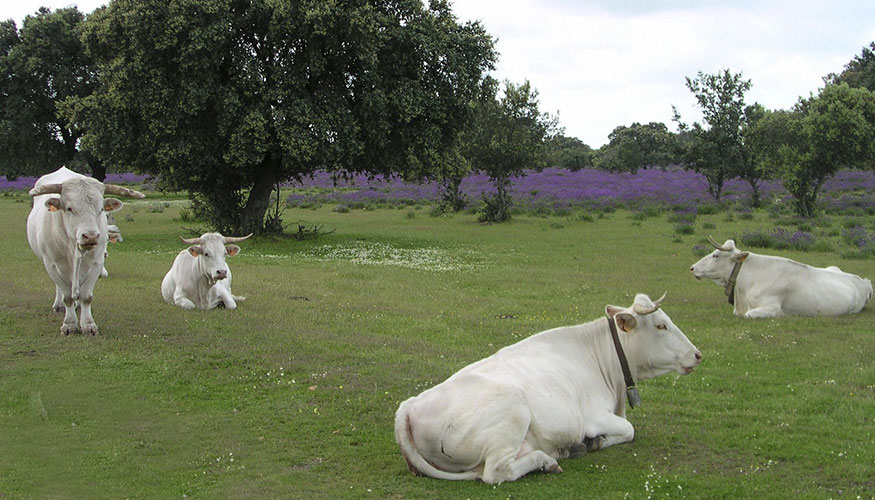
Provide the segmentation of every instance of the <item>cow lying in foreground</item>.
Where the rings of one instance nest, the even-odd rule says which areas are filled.
[[[456,480],[480,479],[488,483],[511,482],[532,471],[562,472],[557,460],[633,440],[635,430],[625,418],[626,384],[608,322],[614,320],[634,380],[643,380],[673,371],[688,375],[700,362],[703,356],[659,307],[661,299],[653,303],[647,295],[638,294],[632,307],[606,306],[606,317],[584,324],[545,331],[502,349],[491,356],[467,366],[442,383],[400,404],[395,417],[395,438],[412,472],[437,478]]]
[[[162,284],[162,295],[166,302],[187,309],[211,309],[221,305],[229,309],[236,309],[237,303],[243,301],[246,297],[234,296],[231,292],[231,272],[226,263],[226,257],[235,255],[240,251],[240,247],[234,244],[249,238],[252,234],[242,237],[225,237],[218,233],[206,233],[198,238],[182,239],[185,244],[192,245],[177,255],[171,268],[164,277]]]
[[[56,171],[39,178],[29,193],[33,198],[33,206],[27,220],[27,235],[29,244],[36,255],[41,258],[48,273],[56,285],[56,292],[52,310],[66,314],[60,331],[66,335],[74,332],[78,329],[85,334],[97,335],[98,329],[91,313],[94,286],[104,267],[105,254],[108,238],[107,213],[120,209],[124,204],[115,198],[104,198],[104,193],[143,199],[143,194],[126,188],[101,182],[61,167]],[[81,309],[81,317],[77,318],[76,310],[77,306]]]
[[[720,245],[709,239],[715,251],[694,264],[690,270],[697,279],[710,279],[725,289],[736,315],[749,318],[777,317],[787,315],[813,316],[818,315],[845,315],[859,312],[872,297],[873,287],[869,280],[842,271],[837,267],[817,268],[785,258],[740,251],[731,239]]]

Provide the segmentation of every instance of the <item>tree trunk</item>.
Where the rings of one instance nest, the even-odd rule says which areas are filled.
[[[748,179],[748,182],[751,187],[752,191],[751,197],[752,207],[755,208],[759,208],[761,200],[761,196],[759,188],[759,184],[757,179]]]
[[[101,161],[93,158],[89,165],[92,172],[92,177],[97,180],[104,182],[106,177],[106,168],[105,164]]]
[[[265,229],[264,223],[265,215],[270,204],[270,196],[277,181],[277,174],[278,170],[270,159],[266,159],[262,164],[257,177],[248,197],[241,216],[240,228],[241,236],[251,233],[259,234],[263,234]]]

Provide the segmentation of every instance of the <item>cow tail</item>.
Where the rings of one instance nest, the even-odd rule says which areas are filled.
[[[454,480],[471,480],[480,478],[480,474],[476,471],[456,472],[449,472],[438,469],[422,456],[416,448],[413,439],[411,419],[407,409],[408,400],[401,404],[395,416],[395,437],[410,471],[416,475],[423,475],[439,479]]]

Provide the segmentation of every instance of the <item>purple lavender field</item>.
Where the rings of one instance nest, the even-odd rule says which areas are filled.
[[[646,169],[634,173],[613,173],[592,169],[585,169],[574,172],[559,168],[547,168],[540,172],[530,171],[524,176],[513,178],[511,190],[516,211],[543,213],[563,213],[576,208],[598,211],[621,209],[642,210],[650,208],[669,208],[679,212],[695,213],[705,206],[713,206],[716,202],[708,192],[705,177],[697,173],[680,169]],[[408,183],[394,177],[369,179],[361,174],[348,180],[334,179],[330,173],[321,171],[299,183],[291,183],[285,186],[293,191],[286,200],[290,206],[310,206],[322,204],[337,204],[352,208],[362,208],[376,205],[403,206],[441,203],[441,192],[438,183]],[[819,206],[828,213],[848,215],[875,215],[875,171],[843,170],[824,185],[819,198]],[[477,173],[464,179],[461,186],[470,204],[476,205],[485,193],[492,192],[493,188],[487,176]],[[722,202],[742,206],[749,204],[751,189],[747,183],[738,179],[725,182]],[[761,186],[763,205],[791,205],[792,198],[778,181],[765,181]],[[0,175],[0,190],[26,190],[33,186],[36,177],[20,177],[12,182]],[[141,183],[147,176],[126,173],[107,175],[106,183]]]
[[[19,177],[11,181],[4,175],[0,177],[0,191],[17,190],[28,190],[33,187],[38,177]],[[116,184],[136,184],[141,183],[147,180],[149,176],[130,173],[116,174],[110,173],[106,175],[105,183]]]
[[[593,169],[585,169],[574,172],[559,168],[549,168],[539,172],[531,171],[521,177],[513,178],[511,190],[517,210],[553,213],[561,213],[578,207],[597,211],[617,209],[641,210],[650,207],[661,207],[693,211],[704,205],[714,205],[716,200],[707,192],[707,182],[702,175],[680,169],[642,169],[637,174],[607,172]],[[412,184],[393,178],[380,178],[369,180],[363,175],[347,181],[338,179],[336,185],[330,173],[319,172],[302,183],[289,185],[294,190],[287,200],[290,206],[305,206],[332,203],[358,208],[379,204],[394,206],[439,203],[442,198],[438,183]],[[822,208],[831,213],[875,214],[875,172],[844,170],[823,186],[819,201]],[[487,176],[479,174],[467,177],[460,186],[470,202],[475,202],[493,189]],[[751,189],[747,183],[737,178],[724,183],[723,203],[749,204]],[[779,181],[766,181],[760,186],[764,204],[789,204],[793,200]]]

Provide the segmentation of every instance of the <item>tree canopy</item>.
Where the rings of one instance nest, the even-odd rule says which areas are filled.
[[[486,78],[476,105],[477,111],[466,136],[464,155],[471,163],[474,169],[481,171],[489,176],[496,188],[495,196],[485,200],[486,206],[480,220],[487,222],[501,222],[509,219],[510,197],[508,191],[511,177],[523,174],[525,169],[541,169],[548,165],[547,142],[559,129],[556,118],[539,110],[538,94],[528,81],[518,85],[505,80],[503,94],[498,96],[498,84],[494,79]]]
[[[797,210],[800,215],[810,217],[814,215],[819,191],[827,179],[843,168],[869,166],[875,161],[875,92],[862,88],[851,88],[846,83],[826,85],[816,96],[801,100],[792,112],[775,112],[763,118],[758,126],[760,133],[766,134],[766,141],[774,140],[772,153],[760,155],[761,161],[770,162],[778,172],[786,189],[794,196]]]
[[[484,72],[494,65],[493,40],[478,23],[458,23],[446,0],[434,0],[426,7],[418,0],[355,0],[339,3],[310,0],[283,2],[229,0],[115,0],[89,18],[83,38],[87,51],[101,70],[101,85],[95,94],[66,102],[65,113],[87,130],[82,146],[104,159],[159,176],[168,188],[189,190],[214,227],[223,232],[262,232],[271,192],[279,182],[298,179],[321,168],[338,173],[400,174],[409,179],[432,176],[457,155],[461,132],[471,115],[471,106]]]
[[[44,174],[65,164],[72,167],[76,163],[83,164],[92,158],[80,158],[78,143],[83,131],[58,113],[58,104],[66,99],[90,95],[98,83],[95,69],[80,43],[80,33],[86,16],[73,7],[51,11],[42,7],[35,15],[26,17],[20,32],[12,20],[0,22],[0,69],[4,77],[0,81],[0,172],[10,176]],[[96,172],[98,178],[102,178],[101,172]]]
[[[569,137],[559,133],[549,139],[547,144],[550,155],[549,161],[555,165],[572,171],[576,171],[593,165],[593,160],[594,150],[576,137]]]
[[[742,131],[746,117],[744,96],[751,86],[750,80],[744,80],[741,73],[734,74],[726,69],[716,74],[704,74],[700,71],[695,79],[686,78],[687,88],[693,93],[702,112],[704,123],[695,122],[691,125],[684,123],[675,108],[674,119],[678,124],[679,131],[684,137],[680,143],[682,147],[681,158],[686,167],[704,175],[708,182],[710,192],[718,201],[722,193],[723,183],[727,180],[740,175],[742,171],[747,165]]]
[[[615,128],[609,136],[609,143],[598,150],[595,162],[597,167],[606,170],[616,172],[629,172],[634,173],[639,169],[651,166],[666,166],[673,162],[676,147],[674,136],[663,123],[653,122],[643,125],[636,122],[629,126],[620,126]]]
[[[826,82],[835,84],[842,83],[846,83],[851,87],[860,87],[865,88],[871,91],[875,91],[875,42],[871,42],[869,46],[863,48],[861,54],[855,57],[847,64],[842,72],[838,74],[830,74],[825,79]]]

